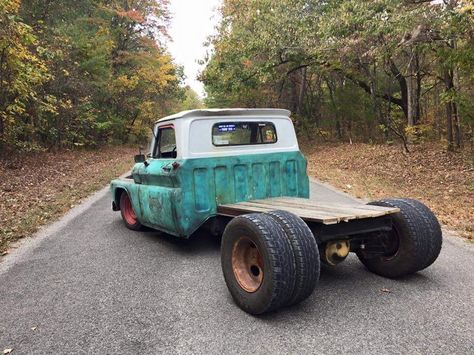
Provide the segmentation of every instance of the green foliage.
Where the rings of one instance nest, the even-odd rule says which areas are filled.
[[[181,86],[182,70],[174,64],[164,45],[167,34],[165,30],[169,17],[167,0],[139,0],[69,0],[59,1],[27,0],[0,0],[0,52],[1,56],[0,75],[0,144],[5,148],[29,149],[28,146],[49,148],[58,147],[96,146],[112,142],[124,142],[130,139],[141,139],[148,136],[150,124],[160,117],[175,110],[185,97],[185,91]]]
[[[384,0],[369,1],[351,0],[319,1],[282,0],[277,2],[266,0],[224,0],[221,10],[222,20],[217,34],[209,40],[213,54],[204,60],[206,66],[200,77],[207,91],[206,104],[210,106],[275,106],[288,108],[295,113],[302,132],[317,137],[320,129],[339,139],[382,140],[405,137],[405,127],[429,124],[437,129],[440,135],[450,133],[445,122],[450,122],[458,132],[472,130],[473,108],[469,105],[474,95],[474,25],[472,0],[447,0],[443,2]],[[451,108],[441,111],[439,103]]]
[[[184,88],[185,92],[184,95],[186,96],[179,107],[179,111],[191,110],[196,109],[200,109],[204,107],[202,100],[199,96],[191,87],[187,86]]]
[[[43,103],[35,88],[51,78],[45,64],[30,47],[37,45],[37,39],[34,35],[31,27],[21,21],[18,15],[20,0],[0,0],[0,145],[15,145],[31,128],[28,119],[30,115],[29,108],[32,103],[44,108],[54,109],[44,102]]]

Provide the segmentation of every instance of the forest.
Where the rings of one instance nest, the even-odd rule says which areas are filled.
[[[428,140],[442,142],[450,152],[474,145],[474,0],[334,0],[330,1],[316,0],[224,0],[218,10],[221,20],[215,33],[208,39],[209,55],[201,60],[203,68],[199,78],[204,83],[207,96],[204,103],[209,107],[281,107],[291,109],[299,135],[311,140],[378,143],[401,143],[408,152],[410,144]],[[0,0],[0,150],[35,151],[80,147],[91,147],[141,141],[150,134],[150,126],[155,119],[174,112],[200,106],[200,100],[192,90],[184,85],[183,68],[176,64],[167,49],[170,15],[169,0]]]
[[[207,66],[201,74],[208,96],[205,103],[209,106],[282,107],[292,110],[299,134],[310,139],[368,142],[369,143],[400,142],[408,152],[410,144],[428,140],[441,141],[449,151],[458,151],[463,145],[472,149],[474,120],[474,0],[377,0],[371,1],[349,0],[281,0],[277,2],[268,0],[224,0],[220,10],[222,19],[216,34],[209,39],[210,53],[203,61]]]
[[[168,22],[170,18],[167,0],[143,0],[137,1],[115,0],[0,0],[0,151],[39,151],[64,148],[87,147],[98,147],[105,144],[132,142],[149,136],[152,122],[162,116],[196,104],[195,93],[188,87],[183,87],[183,69],[175,64],[166,47]]]

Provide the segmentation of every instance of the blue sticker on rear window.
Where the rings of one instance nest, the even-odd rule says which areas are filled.
[[[231,132],[236,130],[236,125],[234,124],[225,124],[221,125],[218,125],[218,131],[221,132]]]

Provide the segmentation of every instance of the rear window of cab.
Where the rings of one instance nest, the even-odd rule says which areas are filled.
[[[214,146],[226,146],[245,145],[268,144],[277,143],[277,133],[274,124],[270,122],[221,122],[213,125],[212,130],[212,142]]]

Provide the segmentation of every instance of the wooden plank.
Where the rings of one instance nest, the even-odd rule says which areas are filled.
[[[331,224],[338,223],[342,219],[331,216],[324,215],[320,215],[299,209],[295,209],[288,207],[281,208],[281,209],[295,214],[306,220],[327,224]],[[236,210],[240,211],[244,213],[261,212],[268,212],[276,209],[271,207],[257,206],[236,205],[220,206],[218,210],[220,212],[222,207],[224,207],[232,210]]]
[[[342,204],[330,203],[326,202],[322,203],[321,202],[303,198],[291,197],[280,197],[278,198],[270,198],[263,200],[251,200],[254,201],[274,201],[278,203],[283,203],[296,204],[304,206],[313,206],[315,205],[323,207],[345,208],[349,207],[353,209],[360,210],[365,210],[382,211],[384,210],[389,211],[392,213],[400,211],[398,208],[385,207],[379,206],[368,205],[360,203],[355,203],[340,205]]]
[[[281,202],[278,203],[274,201],[258,200],[253,200],[244,203],[249,206],[251,206],[254,204],[264,206],[268,208],[279,209],[283,209],[287,207],[310,211],[316,213],[326,212],[327,215],[337,217],[345,217],[348,219],[354,219],[374,217],[382,216],[388,213],[384,210],[373,211],[373,210],[354,209],[349,206],[332,206],[330,207],[317,205],[317,204],[310,206],[300,206],[293,204],[289,203],[285,204]]]
[[[273,207],[269,207],[253,205],[249,206],[238,203],[239,204],[223,205],[218,206],[218,213],[222,215],[226,215],[231,216],[242,214],[255,212],[262,213],[268,212],[276,209]],[[307,211],[299,209],[295,209],[288,207],[284,207],[279,209],[281,209],[295,214],[306,220],[326,224],[334,224],[342,221],[344,219],[331,216],[324,215],[320,215]],[[238,212],[240,213],[233,213]]]
[[[246,202],[240,202],[239,205],[249,207],[247,208],[258,207],[262,207],[266,208],[270,210],[276,210],[281,209],[285,210],[288,208],[302,213],[315,214],[319,216],[323,216],[333,218],[346,218],[353,219],[357,216],[346,213],[336,213],[332,211],[326,211],[322,209],[318,209],[317,206],[312,206],[311,208],[307,207],[303,208],[299,206],[288,204],[276,205],[272,203],[266,204],[262,202],[254,203],[254,201],[248,201]]]
[[[288,202],[285,203],[280,201],[270,201],[266,202],[265,200],[254,200],[248,202],[260,205],[271,206],[275,209],[283,208],[287,206],[290,206],[294,208],[298,208],[304,210],[314,211],[319,213],[324,212],[328,215],[335,215],[337,216],[341,215],[355,218],[359,213],[354,213],[347,209],[341,210],[342,209],[326,208],[322,207],[318,205],[309,205],[303,206]]]
[[[265,202],[265,200],[253,200],[251,201],[239,202],[239,204],[250,206],[261,206],[270,207],[274,209],[277,209],[283,207],[290,207],[295,209],[299,209],[305,211],[313,211],[322,212],[326,214],[330,215],[334,214],[335,210],[327,211],[324,208],[320,209],[318,205],[308,206],[303,206],[295,204],[289,203],[274,203],[273,201]]]
[[[286,205],[292,205],[292,206],[296,204],[300,207],[321,210],[336,211],[342,211],[343,213],[347,213],[350,211],[355,214],[359,215],[361,213],[368,213],[368,211],[373,211],[379,213],[383,213],[379,215],[381,215],[399,212],[398,208],[365,205],[349,204],[342,205],[338,204],[328,204],[326,203],[322,204],[315,201],[304,199],[299,199],[295,198],[289,199],[280,198],[276,199],[256,200],[250,201],[258,203],[260,202],[268,204],[269,203],[274,204],[279,206]],[[305,203],[299,203],[303,201]]]
[[[322,204],[308,199],[289,197],[282,197],[278,198],[272,198],[261,200],[257,200],[245,201],[233,204],[222,205],[218,206],[218,214],[233,216],[241,214],[255,212],[262,213],[278,209],[287,211],[295,214],[306,220],[326,224],[332,224],[355,219],[370,218],[382,216],[387,214],[396,213],[400,209],[375,206],[359,205],[355,204],[339,205],[326,203]]]
[[[302,218],[326,222],[329,221],[336,223],[343,221],[347,221],[354,218],[352,216],[344,215],[342,214],[338,215],[326,213],[322,211],[303,209],[291,206],[278,206],[276,209],[275,206],[270,205],[266,206],[262,205],[246,205],[247,208],[264,207],[269,211],[276,210],[283,210],[294,213]]]

